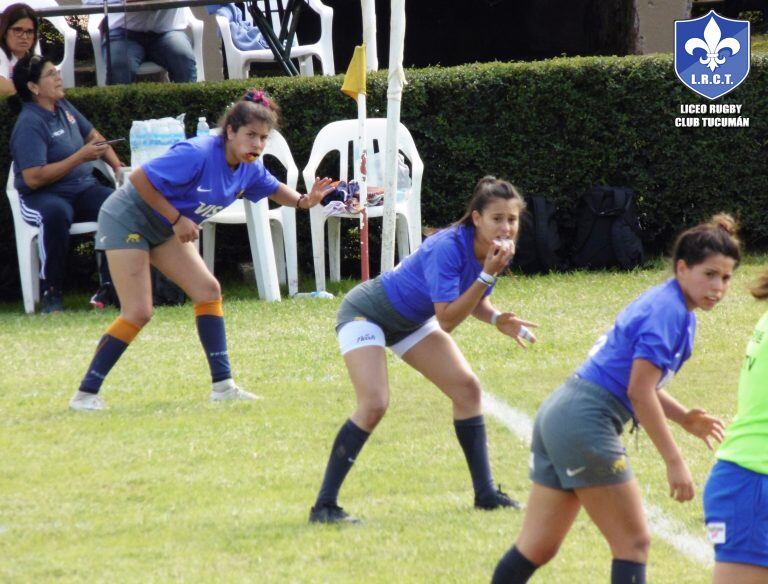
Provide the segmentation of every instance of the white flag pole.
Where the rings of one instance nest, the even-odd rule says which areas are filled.
[[[381,262],[381,272],[391,270],[394,266],[395,220],[395,209],[397,189],[397,170],[398,135],[400,119],[400,109],[405,78],[402,64],[403,56],[405,29],[405,0],[392,0],[391,7],[391,24],[387,103],[387,135],[385,155],[385,186]]]
[[[366,47],[366,65],[367,71],[373,71],[378,70],[377,43],[376,42],[377,32],[375,6],[375,0],[361,0],[363,28],[363,41]]]

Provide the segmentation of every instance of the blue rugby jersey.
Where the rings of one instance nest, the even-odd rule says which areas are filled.
[[[482,270],[482,265],[474,255],[474,242],[475,228],[460,225],[444,229],[427,238],[417,251],[407,257],[393,270],[382,274],[381,281],[388,298],[396,310],[405,317],[415,322],[423,322],[435,315],[434,302],[450,302],[456,299],[473,284]],[[493,286],[489,286],[484,296],[491,294]]]
[[[278,189],[279,181],[265,169],[261,160],[250,163],[240,163],[234,171],[227,165],[223,139],[218,136],[205,136],[190,139],[177,143],[161,156],[143,165],[142,169],[153,186],[183,215],[198,224],[222,210],[239,198],[243,197],[255,202],[272,194]]]
[[[613,327],[597,341],[590,351],[589,357],[577,371],[577,375],[606,389],[620,400],[630,412],[634,412],[627,394],[632,364],[635,359],[644,359],[654,364],[662,373],[657,389],[666,387],[674,375],[691,355],[695,338],[696,320],[695,314],[687,309],[682,291],[676,279],[672,278],[665,283],[647,290],[625,308],[618,316]]]

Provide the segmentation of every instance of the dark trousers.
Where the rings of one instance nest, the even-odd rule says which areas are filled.
[[[41,267],[40,274],[42,291],[53,287],[61,291],[65,270],[65,263],[69,246],[69,230],[72,223],[93,221],[97,220],[99,209],[108,196],[113,193],[113,189],[99,184],[95,184],[76,194],[59,194],[43,193],[21,196],[21,214],[28,223],[40,229],[38,241]],[[104,281],[109,281],[107,262],[101,262],[100,275]]]

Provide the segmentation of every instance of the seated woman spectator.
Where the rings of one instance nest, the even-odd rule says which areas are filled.
[[[11,77],[13,68],[17,61],[33,51],[37,42],[38,28],[38,20],[35,11],[26,4],[16,3],[8,6],[0,16],[0,95],[8,95],[16,92]]]
[[[12,132],[10,143],[16,187],[21,197],[21,210],[26,221],[40,229],[42,313],[62,311],[62,288],[70,225],[74,222],[96,221],[100,206],[114,190],[99,183],[93,173],[93,161],[102,158],[115,170],[123,165],[110,145],[99,143],[105,139],[76,108],[66,100],[59,71],[51,61],[38,55],[28,55],[18,61],[13,72],[13,80],[21,110]],[[100,263],[101,293],[110,280],[106,260]],[[98,292],[91,303],[100,300]]]

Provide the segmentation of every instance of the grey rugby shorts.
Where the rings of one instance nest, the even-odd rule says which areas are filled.
[[[130,181],[126,183],[114,192],[103,204],[98,215],[98,226],[95,241],[95,248],[99,250],[135,249],[148,251],[170,239],[174,234],[172,227],[162,219],[143,201]]]
[[[543,402],[537,413],[534,425],[531,448],[532,456],[530,477],[533,482],[555,489],[566,490],[623,483],[632,479],[633,475],[625,449],[620,439],[625,424],[633,417],[621,402],[605,389],[589,381],[572,376]]]

